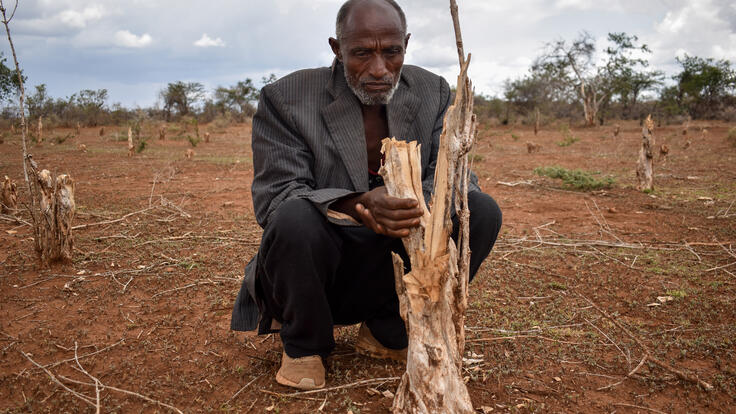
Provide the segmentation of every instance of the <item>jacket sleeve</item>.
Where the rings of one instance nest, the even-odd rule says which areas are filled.
[[[268,85],[262,89],[257,111],[253,119],[252,146],[254,170],[254,177],[251,189],[256,219],[260,226],[264,228],[272,215],[284,201],[294,198],[303,198],[310,201],[326,215],[329,204],[340,198],[355,192],[347,189],[335,188],[315,189],[316,185],[312,170],[314,163],[314,155],[310,147],[297,130],[293,119],[286,106],[279,90],[273,85]]]
[[[430,157],[422,182],[424,196],[427,203],[430,201],[434,190],[434,178],[439,147],[440,136],[442,132],[444,119],[446,113],[451,103],[452,94],[448,84],[444,78],[440,78],[440,102],[441,102],[432,132]],[[478,184],[478,178],[471,170],[469,178],[469,192],[476,191],[480,191]]]

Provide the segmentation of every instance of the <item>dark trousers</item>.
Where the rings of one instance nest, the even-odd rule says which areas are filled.
[[[333,326],[365,322],[372,333],[384,346],[395,349],[407,347],[407,337],[404,323],[400,316],[398,298],[396,294],[391,251],[401,254],[408,269],[409,262],[401,240],[377,234],[365,227],[349,227],[332,224],[307,200],[293,199],[282,203],[264,230],[257,265],[256,289],[265,306],[264,313],[282,323],[280,334],[285,352],[293,358],[314,355],[326,356],[334,349]],[[471,192],[468,196],[470,215],[470,275],[471,281],[495,243],[502,221],[501,211],[492,197],[480,192]],[[457,220],[453,219],[453,239],[457,236]]]

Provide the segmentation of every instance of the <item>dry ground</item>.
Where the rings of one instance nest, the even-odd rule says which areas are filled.
[[[729,124],[694,125],[685,137],[678,127],[658,127],[654,135],[671,149],[666,161],[658,158],[653,194],[636,191],[634,169],[640,139],[640,126],[627,122],[615,139],[611,127],[571,130],[548,124],[536,137],[527,127],[482,127],[473,160],[484,190],[495,197],[505,214],[501,238],[471,287],[467,350],[481,360],[465,367],[471,397],[479,412],[547,412],[624,413],[736,412],[736,148],[725,142]],[[103,138],[92,128],[55,146],[50,143],[72,131],[57,129],[43,145],[30,147],[35,160],[43,167],[71,174],[77,182],[77,223],[74,263],[42,270],[36,263],[29,226],[4,217],[0,223],[0,413],[49,412],[94,412],[96,398],[93,376],[107,387],[99,395],[102,412],[182,412],[387,413],[402,366],[356,355],[352,349],[356,327],[336,329],[338,345],[328,370],[330,386],[368,382],[326,392],[296,395],[273,380],[281,352],[278,338],[230,332],[229,319],[244,265],[257,249],[261,232],[254,220],[249,187],[252,177],[249,125],[221,128],[209,127],[213,142],[197,144],[193,160],[183,159],[190,142],[182,138],[161,142],[152,137],[146,150],[128,159],[123,128],[109,127]],[[533,174],[533,168],[554,165],[593,171],[617,179],[612,189],[592,192],[568,191],[558,181]],[[13,177],[24,194],[19,137],[9,137],[0,147],[0,173]],[[652,356],[715,387],[709,392],[642,358],[648,353]],[[543,145],[539,153],[527,154],[526,141]],[[581,139],[568,146],[557,146],[567,136]],[[70,389],[53,383],[52,376]],[[659,296],[673,299],[660,304]],[[76,147],[84,142],[86,154]]]

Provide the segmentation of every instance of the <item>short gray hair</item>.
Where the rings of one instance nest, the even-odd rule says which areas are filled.
[[[345,22],[349,12],[354,5],[363,0],[347,0],[341,7],[338,12],[336,22],[336,39],[341,40],[344,30]],[[405,14],[401,8],[395,0],[383,0],[394,8],[399,15],[403,34],[406,35],[407,31],[407,23]]]

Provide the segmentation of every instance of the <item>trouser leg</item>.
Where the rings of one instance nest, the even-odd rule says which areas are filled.
[[[282,324],[280,334],[286,353],[293,358],[314,355],[327,356],[334,347],[332,314],[327,295],[327,288],[336,274],[342,249],[342,240],[320,212],[308,200],[294,199],[283,203],[265,228],[259,252],[256,286],[265,306],[265,312]]]
[[[470,212],[469,229],[469,246],[471,251],[469,275],[471,281],[473,280],[482,263],[489,254],[495,243],[502,223],[502,214],[500,209],[494,199],[489,195],[479,191],[476,191],[468,193],[468,207]],[[457,237],[459,229],[459,222],[456,217],[453,217],[453,239],[457,241]]]

